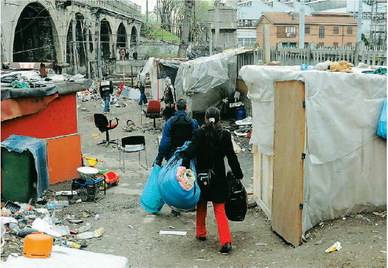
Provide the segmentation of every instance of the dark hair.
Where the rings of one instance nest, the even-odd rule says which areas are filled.
[[[176,106],[177,104],[177,109],[180,111],[185,110],[187,105],[186,100],[181,98],[181,99],[178,100]]]
[[[205,115],[205,119],[207,119],[205,124],[203,127],[205,131],[205,135],[208,139],[210,147],[219,145],[218,144],[220,139],[222,128],[221,124],[220,123],[220,111],[218,108],[214,107],[209,107],[206,111]]]

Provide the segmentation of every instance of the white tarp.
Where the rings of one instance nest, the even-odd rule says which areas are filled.
[[[215,105],[224,98],[227,97],[234,92],[237,75],[237,56],[238,50],[233,50],[221,53],[206,57],[202,57],[182,63],[179,67],[174,85],[176,92],[178,98],[190,96],[192,100],[188,100],[191,111],[205,111],[210,105]]]
[[[240,71],[240,75],[249,89],[248,97],[252,99],[253,133],[252,142],[258,145],[261,152],[267,155],[273,155],[274,109],[274,81],[297,80],[304,81],[305,85],[306,119],[307,130],[306,147],[306,159],[304,165],[304,201],[302,231],[306,231],[322,220],[336,218],[351,212],[356,212],[367,207],[386,205],[386,142],[375,136],[377,121],[383,101],[386,97],[386,76],[367,74],[362,74],[356,68],[355,73],[336,73],[321,71],[300,71],[299,66],[284,67],[264,66],[244,66]]]

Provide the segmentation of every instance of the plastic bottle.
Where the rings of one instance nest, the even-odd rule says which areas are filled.
[[[70,241],[66,241],[66,244],[65,245],[70,248],[79,249],[81,248],[81,245],[75,242]]]
[[[52,200],[54,201],[49,201],[46,206],[48,207],[46,208],[50,210],[57,209],[61,209],[65,207],[69,206],[69,201],[67,200]]]

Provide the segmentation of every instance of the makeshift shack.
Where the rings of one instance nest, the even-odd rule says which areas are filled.
[[[362,74],[357,68],[351,73],[338,73],[323,71],[300,71],[300,67],[244,66],[239,72],[249,91],[248,97],[252,100],[253,132],[251,141],[254,146],[254,195],[258,204],[271,220],[272,229],[286,240],[295,246],[299,245],[303,234],[321,221],[340,217],[352,213],[375,209],[386,204],[386,141],[376,136],[377,120],[386,95],[386,75]]]
[[[163,59],[151,57],[147,61],[139,75],[139,79],[144,83],[146,82],[146,76],[148,73],[151,84],[151,90],[150,94],[154,100],[160,100],[163,96],[165,86],[165,80],[168,76],[170,78],[172,85],[174,84],[178,70],[179,65],[187,59]]]
[[[1,91],[1,121],[2,125],[1,138],[2,142],[12,134],[43,139],[47,140],[47,162],[49,179],[49,183],[53,184],[73,179],[78,177],[77,169],[81,164],[81,151],[80,136],[78,132],[77,117],[77,105],[76,92],[83,90],[91,85],[91,80],[82,79],[78,81],[65,81],[54,84],[37,83],[34,87],[24,88],[16,88],[12,87],[8,84],[2,84]]]
[[[195,114],[204,113],[209,106],[216,106],[221,103],[224,99],[229,97],[236,89],[240,83],[236,86],[238,76],[238,72],[241,66],[248,64],[255,64],[256,61],[255,50],[249,49],[233,49],[221,53],[206,57],[202,57],[182,63],[179,67],[174,85],[176,92],[178,98],[183,97],[188,100],[189,111]]]

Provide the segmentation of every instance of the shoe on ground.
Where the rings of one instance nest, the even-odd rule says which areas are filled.
[[[231,243],[225,243],[227,244],[223,245],[219,252],[223,254],[228,254],[232,251],[232,247]]]
[[[200,241],[206,241],[207,239],[207,237],[205,236],[196,236],[196,239]]]

